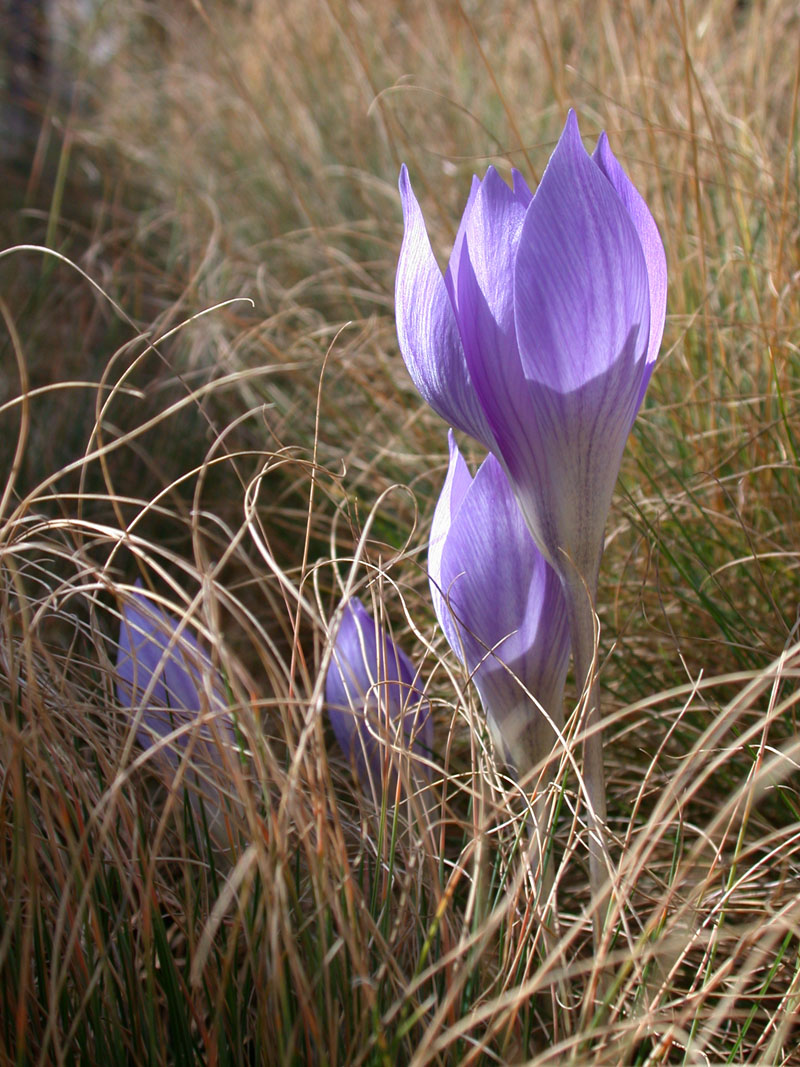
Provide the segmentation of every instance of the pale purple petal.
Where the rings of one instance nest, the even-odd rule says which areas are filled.
[[[518,404],[525,416],[509,416],[501,429],[492,419],[499,450],[533,534],[554,567],[564,575],[565,552],[590,586],[596,581],[603,541],[603,532],[624,445],[639,403],[649,336],[649,292],[646,266],[638,234],[619,196],[582,147],[575,116],[572,112],[527,213],[517,253],[514,290],[517,340],[527,389]]]
[[[151,704],[164,708],[171,706],[163,679],[163,670],[168,630],[162,613],[142,594],[134,594],[134,603],[126,603],[123,608],[116,668],[117,677],[116,682],[117,699],[121,707],[136,708],[154,678],[150,698]]]
[[[467,220],[481,183],[477,176],[473,175],[471,187],[467,203],[461,218],[454,242],[447,268],[444,275],[445,282],[453,307],[456,307],[458,287],[458,272],[463,251]]]
[[[472,481],[467,465],[460,453],[452,430],[448,432],[449,454],[449,464],[444,486],[437,502],[431,526],[428,555],[428,569],[432,599],[435,612],[450,645],[454,648],[458,642],[457,632],[451,612],[447,609],[445,601],[448,591],[447,586],[443,584],[441,568],[442,553],[454,518]]]
[[[478,309],[472,306],[472,300],[461,298],[464,288],[461,282],[468,262],[476,285],[483,297],[480,309],[487,311],[500,337],[499,345],[514,344],[514,265],[521,232],[529,202],[524,196],[519,197],[502,179],[494,168],[490,167],[478,189],[466,222],[457,304],[459,324],[462,328],[463,339],[465,316],[473,317]],[[488,325],[476,328],[480,334],[488,333]],[[467,351],[467,364],[471,362]]]
[[[465,250],[459,272],[458,317],[465,357],[474,388],[492,433],[495,444],[490,450],[497,452],[501,437],[526,436],[530,415],[525,403],[527,388],[518,351],[514,310],[514,273],[517,250],[526,214],[525,197],[513,193],[495,171],[490,169],[475,198],[466,229]]]
[[[517,423],[510,424],[510,432],[499,436],[499,446],[521,510],[540,550],[562,577],[574,578],[576,570],[593,593],[603,548],[605,525],[629,429],[627,418],[619,415],[620,397],[625,397],[639,362],[629,345],[607,373],[568,394],[533,383],[528,383],[525,400],[529,428],[524,436],[517,431]]]
[[[532,200],[533,195],[523,175],[516,169],[512,167],[512,177],[514,194],[516,199],[526,208]]]
[[[404,360],[414,383],[426,402],[444,419],[490,446],[491,434],[469,378],[453,306],[444,279],[433,254],[421,210],[411,187],[407,171],[403,165],[399,183],[405,223],[405,231],[397,270],[395,296],[398,340]]]
[[[371,783],[378,791],[390,756],[390,746],[404,741],[414,753],[424,757],[429,756],[433,740],[433,725],[428,702],[422,699],[418,678],[410,659],[374,622],[359,599],[353,597],[345,606],[335,640],[333,656],[326,678],[326,704],[335,736],[344,754],[353,764],[358,778],[365,784]]]
[[[567,394],[607,371],[631,343],[644,362],[649,342],[649,293],[647,269],[638,233],[617,193],[583,149],[575,116],[572,112],[526,215],[517,253],[514,288],[517,337],[525,378]],[[632,394],[638,395],[639,380]]]
[[[555,741],[555,734],[534,700],[544,708],[559,728],[563,723],[562,700],[570,647],[567,614],[560,581],[537,549],[498,461],[489,455],[455,508],[451,506],[455,495],[450,487],[451,502],[442,510],[451,517],[438,564],[438,584],[443,592],[437,612],[451,647],[473,676],[492,728],[501,739],[507,756],[522,770],[545,756]],[[447,480],[452,482],[463,463],[456,447]]]
[[[227,743],[235,745],[235,736],[232,724],[226,711],[222,681],[191,632],[140,592],[134,592],[131,599],[123,607],[117,658],[117,696],[120,706],[134,710],[145,702],[137,739],[142,748],[148,748],[156,737],[162,737],[183,726],[189,727],[202,711],[212,709],[220,712],[213,727],[205,723],[200,729],[200,738],[207,744],[213,740],[215,732]],[[182,748],[189,743],[192,731],[188,728],[175,740]],[[177,753],[167,752],[171,762],[177,763]]]
[[[600,136],[592,159],[614,187],[628,212],[639,237],[647,269],[650,299],[650,329],[646,365],[640,399],[641,403],[660,348],[665,321],[667,294],[667,269],[665,251],[657,226],[644,200],[629,179],[611,150],[604,130]]]

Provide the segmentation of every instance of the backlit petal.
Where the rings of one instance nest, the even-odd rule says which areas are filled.
[[[400,348],[412,379],[426,402],[446,421],[490,446],[491,434],[469,378],[453,305],[431,247],[421,210],[411,187],[405,165],[400,172],[400,188],[405,224],[405,231],[397,270],[395,294],[397,329]]]
[[[647,270],[638,233],[618,194],[583,149],[574,112],[569,119],[526,214],[517,254],[514,287],[517,338],[525,378],[567,394],[609,370],[629,346],[644,362],[649,340],[649,291]]]
[[[665,251],[657,226],[644,200],[625,173],[609,147],[607,135],[602,131],[592,158],[614,187],[628,212],[639,237],[647,268],[650,300],[650,327],[646,366],[639,401],[641,402],[661,345],[665,320],[667,293],[667,271]]]
[[[438,620],[451,646],[457,645],[458,637],[452,614],[446,606],[445,600],[449,587],[443,583],[441,564],[444,547],[455,516],[472,481],[468,468],[459,450],[452,429],[448,433],[449,451],[449,465],[444,485],[435,508],[431,527],[428,554],[428,568],[433,604]]]
[[[490,454],[456,504],[451,484],[467,470],[456,447],[443,496],[450,499],[439,511],[437,534],[443,541],[438,563],[438,584],[430,574],[435,599],[439,585],[437,612],[448,642],[473,676],[494,732],[501,738],[507,758],[524,769],[545,756],[555,741],[555,733],[534,701],[538,701],[559,727],[563,724],[562,699],[569,653],[568,621],[560,581],[538,551],[498,461]],[[445,514],[449,515],[450,526],[442,538]]]
[[[523,420],[510,415],[501,429],[493,420],[498,447],[534,536],[554,567],[564,574],[565,553],[590,585],[596,581],[606,518],[626,438],[639,404],[649,338],[649,293],[647,269],[638,233],[617,192],[582,147],[576,119],[572,112],[526,216],[518,249],[515,274],[515,316],[521,366],[526,380]]]

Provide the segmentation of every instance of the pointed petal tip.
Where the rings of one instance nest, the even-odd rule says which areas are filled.
[[[408,170],[405,164],[402,164],[398,180],[398,187],[401,199],[401,203],[406,230],[408,228],[410,219],[412,212],[421,213],[411,184]]]
[[[573,107],[569,107],[567,116],[562,134],[562,137],[566,136],[571,139],[575,139],[580,140],[580,132],[578,120],[576,112]]]
[[[344,614],[359,618],[358,621],[362,621],[370,617],[361,599],[356,596],[351,596],[346,603],[344,607]]]
[[[510,192],[509,187],[502,175],[494,165],[490,163],[483,180],[480,184],[484,194],[495,195],[506,195]]]
[[[461,457],[461,450],[453,432],[451,426],[447,433],[447,448],[450,458],[449,466],[458,461],[458,458]]]
[[[611,149],[606,133],[602,131],[592,157],[593,162],[609,181],[621,200],[638,234],[646,263],[650,293],[650,337],[646,361],[648,366],[652,366],[657,357],[663,333],[667,294],[667,266],[664,245],[656,223],[645,200],[633,184]]]
[[[600,134],[594,151],[592,154],[594,158],[601,158],[605,157],[606,153],[610,152],[610,147],[607,134],[605,130],[602,130]]]
[[[579,127],[577,116],[574,109],[570,108],[563,128],[540,182],[540,188],[553,164],[570,167],[580,165],[577,160],[588,156],[584,146]]]
[[[449,448],[449,460],[444,489],[448,494],[451,511],[457,511],[472,479],[468,466],[461,452],[454,433],[450,429],[448,438]]]
[[[515,198],[526,207],[530,202],[533,195],[529,186],[523,174],[516,168],[512,168],[512,187]]]

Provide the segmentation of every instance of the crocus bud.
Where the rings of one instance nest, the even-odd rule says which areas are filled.
[[[353,597],[344,606],[335,639],[332,658],[326,679],[325,694],[327,708],[337,741],[361,783],[380,799],[384,783],[391,789],[403,752],[416,758],[413,764],[428,776],[426,761],[430,758],[433,740],[433,724],[429,703],[423,698],[418,675],[408,657],[370,616],[359,599]]]
[[[136,733],[137,742],[145,749],[152,748],[157,761],[176,768],[184,751],[189,747],[192,760],[197,756],[221,765],[220,745],[236,749],[236,740],[221,678],[186,626],[166,612],[140,591],[135,591],[123,605],[116,667],[117,671],[116,692],[120,706],[140,716]],[[169,742],[162,740],[175,733]]]
[[[431,591],[436,614],[451,648],[470,673],[479,692],[490,728],[506,759],[523,774],[548,756],[557,745],[556,729],[563,728],[563,696],[570,648],[567,612],[560,580],[537,549],[498,460],[489,455],[472,478],[451,431],[449,437],[450,459],[447,477],[433,517],[428,558]]]

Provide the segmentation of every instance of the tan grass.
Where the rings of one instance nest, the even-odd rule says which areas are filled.
[[[800,14],[790,0],[620,0],[492,5],[292,0],[288,3],[105,4],[88,24],[63,0],[57,53],[69,94],[43,101],[41,140],[22,181],[12,175],[0,206],[14,250],[0,259],[3,361],[0,522],[0,1062],[715,1064],[800,1064],[800,823],[797,682],[799,223],[798,101]],[[434,628],[425,572],[426,533],[447,460],[444,428],[415,395],[397,351],[392,314],[393,277],[402,228],[395,182],[400,161],[407,162],[443,263],[474,172],[491,162],[539,177],[571,105],[589,144],[601,128],[651,206],[665,240],[670,272],[669,314],[660,363],[630,442],[610,522],[599,591],[613,910],[601,956],[592,956],[584,819],[575,764],[565,752],[551,810],[556,890],[547,922],[526,854],[527,797],[496,762],[473,691]],[[344,591],[362,595],[419,666],[437,717],[431,788],[420,793],[413,779],[379,811],[358,789],[324,722],[323,686],[335,609]],[[138,747],[113,685],[120,608],[137,575],[199,636],[226,682],[241,744],[221,765],[193,755],[173,777]],[[588,996],[601,972],[612,977],[604,1005]]]

